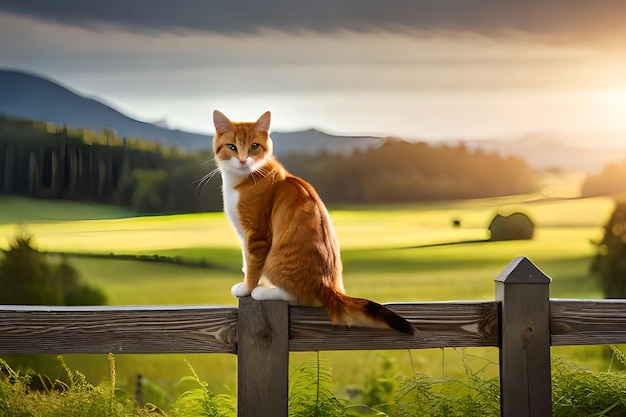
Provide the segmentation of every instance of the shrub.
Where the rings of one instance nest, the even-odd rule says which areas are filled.
[[[3,250],[4,256],[0,261],[0,304],[19,305],[99,305],[106,304],[106,297],[101,291],[86,284],[81,281],[79,272],[64,259],[58,264],[52,263],[47,256],[34,249],[33,237],[23,232],[19,232],[11,244],[9,250]]]
[[[606,298],[626,298],[626,202],[616,202],[616,206],[605,228],[605,233],[603,239],[597,244],[598,252],[592,264],[592,271],[598,274],[603,292]]]
[[[491,222],[488,228],[490,232],[490,240],[493,241],[518,240],[525,240],[532,239],[534,232],[534,223],[525,213],[516,212],[509,215],[502,215],[498,213]]]
[[[64,259],[59,263],[51,263],[48,256],[34,249],[33,238],[24,232],[20,232],[16,236],[9,249],[4,251],[4,257],[0,259],[0,304],[13,305],[66,305],[70,306],[85,305],[99,305],[106,304],[106,296],[101,291],[82,282],[78,271],[74,268]],[[8,355],[4,358],[15,369],[25,370],[32,369],[51,375],[59,375],[58,363],[49,355]]]

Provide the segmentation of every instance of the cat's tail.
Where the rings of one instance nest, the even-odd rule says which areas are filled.
[[[352,326],[379,327],[387,327],[411,335],[415,333],[415,327],[402,317],[384,306],[375,302],[365,299],[351,297],[337,292],[331,289],[327,289],[327,293],[323,304],[325,310],[333,324]]]

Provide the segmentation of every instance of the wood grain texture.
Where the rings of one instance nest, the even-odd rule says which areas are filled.
[[[500,319],[501,328],[500,335],[500,362],[501,416],[538,417],[552,415],[550,354],[549,289],[550,279],[525,258],[520,257],[513,260],[495,280],[496,299],[501,302]]]
[[[182,307],[61,307],[16,306],[0,306],[0,354],[83,353],[236,353],[237,308]]]
[[[551,344],[555,346],[581,345],[626,344],[626,300],[565,300],[553,299],[550,304],[551,330]]]
[[[321,308],[290,307],[290,330],[289,351],[345,350],[377,350],[416,349],[453,347],[498,346],[498,303],[491,301],[484,302],[463,302],[404,304],[386,304],[385,306],[404,317],[417,328],[416,335],[410,336],[393,330],[353,327],[333,326]]]
[[[288,345],[289,309],[287,302],[277,301],[255,301],[248,297],[239,299],[239,323],[237,332],[239,342],[237,347],[238,361],[238,417],[257,417],[261,416],[288,417],[289,354]]]
[[[185,307],[72,307],[0,306],[0,354],[29,353],[236,353],[237,308]],[[498,346],[498,301],[409,304],[391,304],[387,306],[409,320],[418,330],[414,337],[387,330],[333,326],[320,308],[290,307],[290,351],[385,349],[415,349],[441,347]],[[555,346],[607,344],[626,344],[626,300],[562,300],[554,299],[550,301],[551,344]]]

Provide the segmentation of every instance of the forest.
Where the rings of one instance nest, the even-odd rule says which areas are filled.
[[[581,196],[585,197],[589,197],[614,194],[618,194],[626,190],[626,161],[608,163],[603,170],[599,173],[587,176],[581,187]]]
[[[412,143],[397,139],[388,139],[381,147],[352,152],[351,156],[323,154],[312,155],[300,154],[289,154],[282,162],[292,173],[310,181],[326,201],[333,203],[383,204],[388,203],[402,203],[488,197],[532,193],[536,186],[531,168],[521,159],[514,157],[503,157],[496,153],[486,153],[479,149],[471,150],[464,146],[431,145],[421,142]]]
[[[216,167],[211,150],[191,152],[148,141],[119,137],[111,130],[96,132],[36,121],[0,117],[0,193],[21,195],[37,198],[79,200],[126,206],[140,213],[172,213],[214,211],[221,210],[220,180],[218,175],[206,183],[200,180]],[[280,159],[288,170],[313,184],[327,204],[386,204],[501,196],[534,192],[536,186],[531,168],[521,159],[470,149],[464,146],[433,145],[420,142],[412,143],[397,139],[388,139],[379,147],[355,151],[350,155],[338,153],[292,153]]]
[[[196,184],[212,167],[212,155],[209,151],[191,154],[177,148],[167,147],[155,142],[119,137],[111,130],[96,132],[43,122],[0,117],[0,193],[21,195],[36,198],[89,201],[130,207],[138,213],[171,213],[213,211],[221,208],[221,197],[218,192],[200,192]]]

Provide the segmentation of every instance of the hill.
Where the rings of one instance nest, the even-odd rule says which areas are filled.
[[[600,138],[577,138],[551,133],[537,133],[527,135],[512,141],[505,141],[491,140],[467,142],[468,146],[498,153],[502,155],[510,155],[522,158],[531,166],[538,169],[544,169],[559,168],[590,173],[601,171],[607,163],[626,160],[626,146],[610,141],[603,142]]]
[[[141,121],[131,118],[97,100],[83,96],[47,78],[23,72],[0,69],[0,113],[8,116],[66,124],[71,127],[100,131],[105,128],[114,129],[118,136],[158,141],[169,146],[176,146],[189,150],[211,148],[212,136],[168,129],[159,122],[155,124]],[[314,153],[321,151],[347,153],[356,148],[362,148],[381,143],[380,138],[335,136],[311,129],[299,132],[273,132],[272,137],[276,145],[276,151],[279,156],[295,151]]]
[[[211,142],[211,136],[168,129],[133,119],[106,105],[99,101],[81,95],[46,78],[18,71],[0,70],[0,114],[27,119],[40,120],[62,124],[66,124],[72,127],[100,131],[105,128],[114,129],[119,136],[159,141],[168,146],[177,146],[187,149],[207,148]]]
[[[188,150],[206,149],[211,147],[212,136],[169,129],[161,123],[148,123],[131,118],[95,99],[86,97],[49,79],[37,75],[16,71],[0,69],[0,113],[8,116],[66,124],[71,127],[100,131],[105,128],[114,129],[118,136],[158,141],[168,146],[175,146]],[[589,172],[598,172],[608,163],[626,159],[626,148],[621,137],[571,137],[549,133],[535,133],[512,141],[500,140],[485,140],[463,141],[470,149],[478,148],[503,155],[512,155],[522,158],[531,166],[538,169],[559,168]],[[311,154],[321,152],[349,154],[354,150],[380,146],[385,138],[368,136],[336,136],[314,129],[295,132],[272,132],[276,154],[280,157],[296,152]],[[453,145],[460,141],[448,141]]]
[[[274,145],[275,152],[279,157],[294,152],[310,154],[314,154],[322,151],[333,153],[350,154],[356,149],[363,150],[367,148],[380,146],[384,142],[384,138],[368,136],[339,136],[331,135],[315,129],[295,132],[272,132],[271,135]]]

